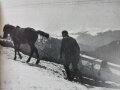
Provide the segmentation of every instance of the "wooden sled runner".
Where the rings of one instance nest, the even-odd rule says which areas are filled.
[[[80,70],[83,76],[83,83],[84,83],[95,86],[109,87],[113,87],[120,88],[120,81],[119,77],[120,79],[120,74],[118,76],[118,73],[120,73],[120,69],[120,65],[115,64],[108,62],[102,61],[104,60],[95,59],[95,58],[84,55],[81,55],[82,65],[79,70]],[[104,62],[106,63],[105,67],[103,66]],[[111,71],[114,70],[112,71],[116,70],[117,73]],[[74,81],[80,82],[80,80],[76,80]],[[80,66],[79,64],[78,67]]]

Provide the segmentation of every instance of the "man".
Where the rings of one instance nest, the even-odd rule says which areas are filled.
[[[78,65],[77,67],[80,57],[80,48],[76,40],[68,35],[68,33],[65,29],[63,32],[62,30],[62,35],[63,37],[61,45],[60,54],[60,58],[65,60],[64,66],[66,71],[68,80],[71,80],[69,81],[73,80],[76,75],[77,78],[79,74],[81,79],[81,75],[78,69]],[[71,70],[70,72],[69,65],[72,64],[73,73],[73,77],[71,72]]]

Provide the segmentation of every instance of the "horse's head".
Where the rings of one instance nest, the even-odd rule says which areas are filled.
[[[8,34],[12,33],[11,32],[15,27],[11,25],[7,24],[6,24],[3,29],[4,35],[3,33],[3,38],[7,38]]]
[[[20,27],[21,26],[16,26],[16,29],[19,29]]]

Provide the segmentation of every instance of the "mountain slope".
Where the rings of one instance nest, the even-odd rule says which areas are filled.
[[[1,52],[4,58],[2,60],[2,69],[4,72],[3,71],[2,76],[1,88],[0,90],[59,90],[57,89],[62,90],[87,90],[87,88],[79,84],[67,81],[68,80],[63,79],[64,75],[62,71],[64,71],[63,67],[64,66],[53,63],[47,62],[41,60],[41,62],[39,66],[37,67],[33,65],[35,64],[30,64],[22,63],[20,62],[25,62],[28,56],[24,55],[22,56],[25,58],[21,59],[24,61],[15,61],[12,59],[14,54],[13,49],[9,48],[3,48],[3,51]],[[35,63],[33,62],[37,60],[33,58],[31,62],[29,63]]]
[[[66,75],[62,72],[64,72],[64,69],[62,65],[57,64],[49,62],[43,61],[41,60],[40,64],[38,66],[34,65],[34,64],[36,60],[37,59],[33,58],[32,59],[30,63],[32,64],[28,64],[24,63],[28,57],[28,56],[22,54],[23,58],[22,60],[18,59],[18,61],[14,61],[13,59],[14,55],[14,49],[10,48],[4,48],[1,50],[0,48],[0,55],[2,55],[2,57],[0,71],[2,71],[1,76],[0,90],[114,90],[116,89],[104,88],[98,87],[89,89],[82,85],[78,83],[72,82],[66,81],[68,80],[63,79]]]

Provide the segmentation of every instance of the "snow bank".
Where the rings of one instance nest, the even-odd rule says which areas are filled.
[[[32,64],[23,63],[21,62],[25,62],[27,60],[28,56],[22,54],[23,58],[22,60],[18,59],[15,61],[13,60],[14,54],[14,49],[10,48],[3,48],[3,49],[0,53],[1,54],[3,55],[3,59],[1,60],[2,64],[1,68],[0,68],[2,71],[1,77],[0,90],[112,90],[114,89],[101,88],[95,87],[97,88],[92,88],[88,89],[88,88],[78,83],[72,82],[70,82],[64,79],[65,75],[63,72],[64,72],[64,69],[62,65],[57,64],[49,62],[43,61],[41,60],[40,64],[37,66],[34,65],[34,64],[36,61],[35,57],[34,59],[33,57],[30,63]]]

